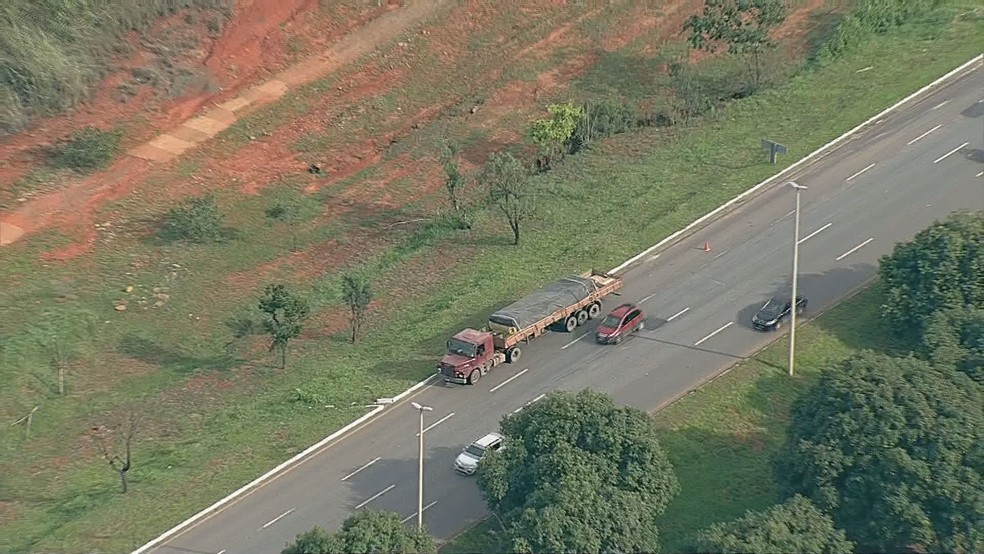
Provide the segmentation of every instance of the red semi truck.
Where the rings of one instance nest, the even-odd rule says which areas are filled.
[[[516,363],[522,355],[521,346],[546,332],[552,327],[560,327],[568,332],[601,314],[601,300],[622,288],[623,278],[594,270],[583,275],[565,277],[529,294],[522,299],[489,315],[488,327],[481,330],[463,329],[447,341],[447,351],[436,368],[447,383],[474,384],[492,368],[504,362]]]

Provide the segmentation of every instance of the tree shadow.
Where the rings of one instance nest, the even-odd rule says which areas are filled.
[[[980,101],[975,102],[960,112],[962,116],[969,118],[975,118],[984,117],[984,101]]]
[[[121,353],[138,360],[157,365],[162,368],[180,373],[187,374],[200,370],[228,370],[233,368],[240,362],[235,357],[225,352],[218,353],[207,356],[197,356],[186,353],[179,348],[169,347],[134,333],[127,333],[120,340],[118,347]]]
[[[749,360],[754,360],[764,365],[778,369],[783,369],[783,368],[771,362],[761,359],[756,356],[742,356],[707,348],[661,339],[651,335],[643,334],[647,331],[657,330],[661,325],[651,328],[647,318],[646,329],[641,332],[634,333],[631,338],[636,338],[667,346],[677,347],[697,352],[714,354],[730,358],[737,362]]]

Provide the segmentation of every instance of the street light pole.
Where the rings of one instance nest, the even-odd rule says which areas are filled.
[[[418,484],[418,504],[417,519],[418,529],[422,531],[423,525],[423,487],[424,465],[424,411],[433,411],[433,408],[422,405],[416,402],[412,402],[412,407],[418,411],[419,415],[419,461]]]
[[[800,215],[801,209],[800,194],[802,190],[807,190],[806,186],[800,185],[794,182],[788,184],[795,189],[796,196],[794,232],[794,242],[792,276],[791,309],[791,319],[789,343],[788,371],[791,378],[794,374],[795,352],[795,336],[797,313],[798,261],[799,253]]]

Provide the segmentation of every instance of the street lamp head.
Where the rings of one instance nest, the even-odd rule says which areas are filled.
[[[434,409],[433,408],[426,406],[424,406],[416,402],[411,402],[412,407],[417,410],[420,411],[431,411]]]
[[[809,187],[802,185],[801,185],[793,181],[789,181],[788,185],[797,190],[805,190]]]

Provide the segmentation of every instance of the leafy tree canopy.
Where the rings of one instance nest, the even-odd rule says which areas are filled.
[[[715,524],[697,536],[702,552],[713,552],[723,554],[742,554],[754,552],[784,552],[804,554],[853,554],[854,544],[847,540],[844,531],[836,529],[830,516],[819,510],[812,502],[800,495],[796,495],[785,502],[760,512],[748,511],[743,517],[728,523]]]
[[[910,337],[921,336],[933,314],[941,310],[984,306],[984,212],[954,214],[943,222],[938,222],[917,234],[912,241],[897,244],[892,254],[880,259],[880,274],[886,290],[886,301],[883,306],[883,313],[893,328]]]
[[[363,510],[346,519],[337,533],[331,534],[317,527],[298,536],[294,543],[290,544],[283,550],[283,554],[436,554],[437,548],[436,543],[432,537],[417,529],[407,527],[398,513],[374,510]]]
[[[659,547],[656,519],[680,488],[673,470],[658,441],[656,428],[647,414],[632,407],[616,407],[610,397],[586,389],[576,395],[568,393],[552,393],[536,404],[503,419],[501,428],[506,440],[505,449],[488,455],[480,466],[478,480],[479,486],[491,509],[500,515],[507,527],[513,550],[521,552],[657,552]]]
[[[970,307],[963,309],[951,309],[938,312],[930,318],[922,338],[924,348],[930,360],[942,367],[952,367],[967,374],[979,384],[984,385],[984,307],[979,308]]]
[[[833,516],[835,523],[866,550],[899,551],[910,546],[954,552],[981,551],[984,547],[981,523],[984,518],[984,399],[981,387],[960,372],[936,369],[927,362],[912,358],[897,358],[866,352],[824,372],[809,392],[796,403],[786,442],[776,467],[777,482],[785,495],[803,494]]]

